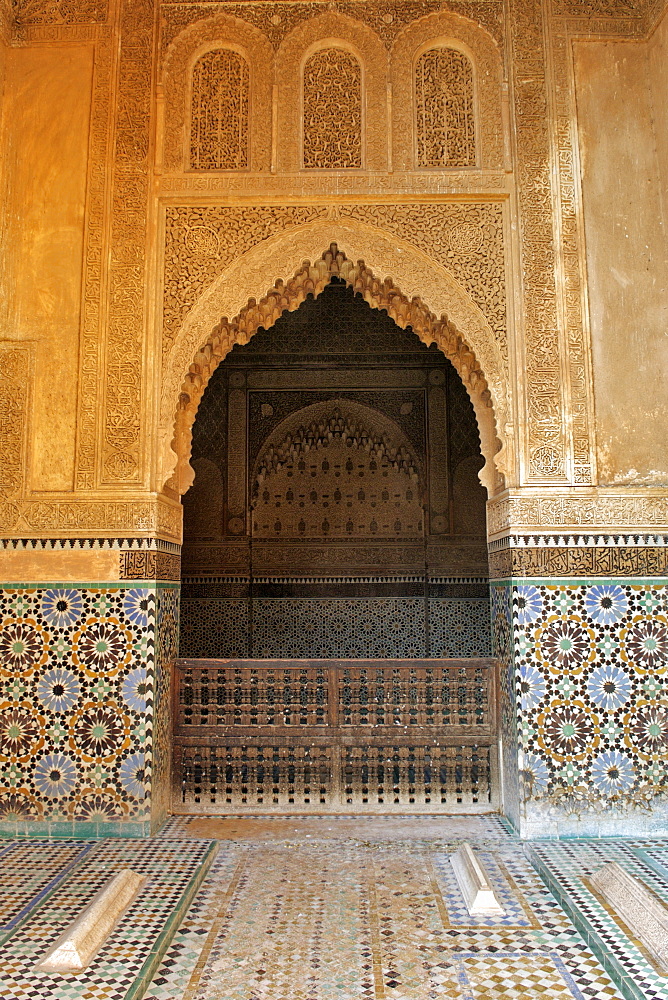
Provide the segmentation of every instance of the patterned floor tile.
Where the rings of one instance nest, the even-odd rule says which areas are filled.
[[[232,819],[218,822],[226,853],[217,859],[145,995],[145,1000],[457,1000],[572,1000],[620,1000],[620,993],[529,862],[520,843],[489,816],[464,823],[330,819],[283,821],[278,818],[264,822]],[[448,857],[461,844],[463,831],[480,854],[507,908],[507,918],[472,920],[467,914]],[[180,835],[211,828],[194,820],[179,825]]]
[[[0,940],[4,940],[30,913],[33,908],[38,905],[69,875],[72,870],[96,845],[79,841],[63,842],[34,841],[18,842],[7,844],[0,852]]]
[[[161,840],[109,840],[98,844],[41,903],[33,907],[28,916],[5,941],[0,951],[0,996],[12,1000],[125,1000],[154,969],[160,955],[161,942],[171,921],[179,916],[214,848],[208,841],[176,841]],[[58,937],[116,872],[127,867],[148,877],[146,883],[85,973],[74,975],[49,974],[35,971],[35,965]],[[26,869],[30,870],[31,856],[40,861],[40,844],[28,841],[21,844]]]
[[[668,848],[655,843],[622,841],[576,841],[572,842],[544,842],[532,844],[528,850],[544,880],[587,938],[593,951],[603,966],[618,983],[627,1000],[644,1000],[648,998],[668,999],[668,979],[657,970],[648,954],[628,932],[622,921],[594,890],[590,882],[591,876],[607,862],[615,861],[633,876],[643,882],[668,906]]]

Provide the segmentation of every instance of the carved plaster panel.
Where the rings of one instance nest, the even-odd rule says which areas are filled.
[[[227,14],[246,21],[261,30],[269,39],[274,48],[278,48],[287,34],[304,21],[332,9],[363,22],[373,29],[389,50],[397,35],[407,24],[443,9],[443,0],[408,0],[399,4],[391,0],[379,0],[361,4],[352,0],[289,3],[253,1],[246,3],[217,3]],[[502,49],[504,34],[503,0],[450,0],[449,9],[478,23],[487,30]],[[195,0],[185,3],[163,3],[162,8],[163,22],[162,35],[162,47],[166,48],[183,27],[210,14],[211,7]]]
[[[250,119],[249,168],[258,171],[268,170],[270,161],[271,137],[273,51],[267,38],[258,30],[245,22],[221,12],[191,24],[175,38],[166,53],[162,73],[164,88],[164,166],[171,170],[182,170],[188,166],[189,128],[193,68],[198,59],[211,50],[224,47],[237,51],[248,62],[250,77]]]
[[[506,373],[508,353],[507,338],[503,205],[498,202],[456,203],[339,206],[341,215],[373,225],[409,241],[448,270],[468,293],[484,315],[493,330]]]
[[[302,107],[302,83],[305,65],[316,50],[324,46],[346,50],[356,58],[361,66],[362,81],[363,165],[370,169],[381,170],[387,168],[388,158],[387,109],[387,83],[388,61],[387,52],[375,33],[365,25],[349,17],[327,11],[295,28],[285,39],[276,55],[277,105],[277,134],[279,138],[276,151],[276,162],[278,171],[297,171],[308,163],[302,156],[301,118],[297,109]]]
[[[668,492],[618,493],[607,493],[601,490],[583,489],[574,494],[560,493],[556,495],[544,496],[533,494],[507,494],[489,501],[487,509],[489,537],[501,536],[518,528],[528,531],[580,531],[584,528],[598,532],[645,530],[649,528],[659,531],[668,530]]]
[[[0,531],[7,536],[53,535],[78,536],[83,532],[94,532],[98,537],[124,535],[157,535],[180,542],[182,511],[180,503],[161,497],[153,501],[143,499],[114,501],[60,499],[44,501],[0,501]]]
[[[490,577],[496,579],[512,577],[560,578],[583,577],[634,577],[639,578],[668,576],[668,547],[590,547],[507,548],[489,553]]]
[[[31,348],[26,345],[7,343],[0,345],[0,500],[19,496],[24,492],[25,462],[29,398],[31,382],[32,356]]]
[[[552,56],[553,82],[550,92],[551,111],[554,123],[555,199],[558,210],[557,231],[560,253],[560,267],[557,279],[558,306],[563,330],[562,351],[566,358],[569,396],[569,448],[573,465],[570,474],[575,484],[589,484],[595,481],[595,450],[592,436],[594,427],[593,400],[591,393],[592,377],[588,312],[583,306],[586,292],[586,277],[579,170],[576,159],[577,141],[575,96],[573,86],[571,43],[567,33],[554,26],[548,30],[548,40]]]
[[[350,218],[405,238],[448,270],[467,292],[485,316],[492,329],[507,373],[505,266],[502,204],[486,202],[471,204],[337,205],[339,218]],[[163,307],[163,355],[169,353],[181,325],[200,298],[235,259],[270,236],[328,216],[328,206],[236,207],[170,206],[166,210],[165,279]],[[212,326],[221,316],[211,315]],[[336,234],[337,226],[329,230]]]
[[[149,551],[131,551],[120,553],[120,579],[147,580],[156,579],[160,580],[181,581],[181,557],[176,553]]]
[[[557,249],[553,218],[556,208],[552,180],[551,120],[546,75],[546,56],[542,0],[512,0],[511,12],[512,63],[515,77],[513,91],[519,197],[519,209],[525,338],[526,375],[533,392],[527,395],[528,457],[528,479],[536,481],[566,481],[568,460],[565,421],[567,397],[560,366],[561,346],[560,323],[555,276],[557,269]]]
[[[647,0],[552,0],[552,12],[559,16],[585,16],[622,18],[643,18],[649,5]]]
[[[93,74],[87,179],[87,198],[84,237],[84,248],[80,334],[78,411],[77,420],[76,488],[85,491],[95,487],[97,479],[99,385],[101,380],[102,331],[106,305],[102,301],[107,259],[106,253],[108,210],[108,175],[103,167],[110,159],[112,148],[112,123],[113,117],[112,86],[118,58],[117,48],[109,36],[97,43]]]
[[[488,487],[493,493],[498,487],[491,470],[508,413],[508,380],[504,375],[505,364],[496,338],[484,316],[467,293],[446,269],[398,236],[390,236],[379,229],[340,217],[334,226],[331,221],[314,222],[265,241],[232,264],[206,291],[185,319],[167,362],[163,380],[162,432],[163,436],[163,473],[167,479],[177,458],[170,446],[173,434],[174,405],[183,391],[183,403],[174,445],[181,461],[188,462],[190,429],[199,398],[212,371],[235,342],[245,343],[258,327],[270,325],[283,309],[296,309],[310,289],[318,295],[334,272],[358,288],[373,307],[385,308],[401,327],[410,325],[427,344],[435,339],[459,371],[473,399],[487,465]],[[351,253],[349,258],[339,252],[319,258],[319,248],[334,231]],[[381,284],[363,264],[353,266],[350,259],[376,262],[380,275],[390,270],[394,277]],[[290,279],[286,287],[280,279],[274,289],[266,288],[271,275],[275,273],[278,260]],[[311,271],[302,267],[304,259],[318,262]],[[497,420],[486,410],[493,403]],[[180,486],[187,489],[188,476]],[[220,321],[220,316],[238,319]],[[184,374],[191,370],[184,384]]]
[[[435,44],[423,52],[417,59],[414,70],[417,156],[416,165],[421,168],[473,167],[477,165],[473,65],[467,54],[449,45]]]
[[[323,206],[235,207],[175,206],[166,208],[165,237],[163,319],[163,356],[170,352],[181,324],[201,296],[232,262],[271,235],[325,216],[328,210]],[[277,276],[272,273],[269,283]]]
[[[362,168],[364,159],[363,108],[363,88],[362,67],[355,53],[335,45],[327,45],[310,54],[303,65],[302,104],[302,167],[310,169],[341,169]]]
[[[15,30],[15,13],[10,0],[0,0],[0,39],[3,44],[7,45],[11,44],[13,34]]]
[[[507,197],[512,186],[510,175],[498,170],[472,170],[467,169],[379,172],[351,170],[336,172],[336,196],[343,199],[365,201],[381,197],[390,200],[404,200],[417,197],[433,200],[440,197],[457,197],[466,196],[474,201],[486,196]],[[245,172],[197,173],[191,171],[179,174],[163,173],[156,180],[156,188],[159,196],[196,199],[200,196],[208,196],[219,201],[246,198],[249,191],[249,177]],[[321,201],[333,198],[331,174],[326,171],[303,170],[298,174],[273,174],[254,175],[252,183],[258,200],[284,201],[299,198],[305,200],[316,198]]]
[[[151,111],[154,97],[152,83],[154,0],[124,0],[120,12],[120,51],[114,141],[115,165],[111,204],[109,284],[109,310],[106,327],[103,426],[103,446],[100,475],[103,483],[137,482],[141,477],[140,461],[143,384],[142,367],[145,335],[146,251],[146,234],[149,188],[148,178]]]
[[[461,50],[471,58],[474,71],[474,102],[476,126],[479,131],[478,153],[480,166],[487,168],[502,168],[504,161],[504,126],[501,109],[503,73],[501,56],[496,44],[487,32],[466,18],[449,13],[439,13],[425,17],[406,28],[396,39],[391,53],[391,76],[393,88],[393,162],[395,169],[410,169],[422,165],[418,159],[415,138],[416,127],[414,74],[417,59],[427,49],[443,46]]]
[[[198,57],[192,69],[191,81],[189,163],[192,168],[205,170],[238,169],[248,168],[249,110],[250,84],[248,62],[243,54],[223,46],[206,51]]]
[[[109,5],[108,0],[78,0],[74,3],[70,0],[21,0],[14,5],[17,27],[40,25],[63,25],[101,23],[107,19]]]

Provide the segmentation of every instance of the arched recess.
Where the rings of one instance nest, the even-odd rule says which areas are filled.
[[[190,461],[192,427],[200,400],[213,371],[236,343],[246,344],[260,327],[269,328],[284,311],[295,311],[308,295],[319,295],[334,275],[353,287],[373,308],[382,309],[402,328],[410,326],[425,344],[435,343],[456,368],[472,400],[477,419],[485,465],[479,476],[491,496],[498,492],[511,472],[503,447],[505,423],[510,419],[509,380],[499,345],[483,313],[448,271],[410,244],[373,227],[348,220],[324,220],[299,227],[263,242],[232,263],[198,300],[179,331],[162,377],[160,479],[170,490],[183,494],[194,481]],[[286,277],[275,280],[277,261]],[[334,234],[339,240],[322,253]],[[393,276],[382,279],[377,275],[390,272]]]
[[[329,12],[298,25],[284,40],[276,56],[276,77],[278,89],[277,129],[280,140],[277,152],[277,166],[279,171],[293,172],[302,169],[301,146],[301,117],[298,112],[302,105],[302,79],[304,62],[316,48],[343,48],[355,54],[362,67],[363,86],[362,97],[363,146],[365,150],[364,166],[371,170],[387,170],[387,88],[388,54],[380,39],[368,26],[339,13]]]
[[[363,62],[357,49],[338,41],[326,40],[311,47],[304,55],[301,68],[301,138],[300,165],[305,169],[323,168],[334,169],[364,168],[365,162],[365,87]]]
[[[226,48],[240,53],[250,66],[250,116],[249,169],[256,171],[269,170],[271,155],[271,130],[266,124],[271,121],[272,105],[273,49],[266,36],[250,24],[228,15],[217,15],[196,22],[185,29],[170,44],[164,59],[161,76],[164,94],[164,135],[163,154],[164,166],[168,169],[182,171],[188,168],[189,123],[192,69],[198,58],[208,51],[217,48]]]
[[[502,109],[503,64],[498,47],[487,31],[467,18],[451,13],[441,12],[428,15],[410,24],[397,37],[391,50],[390,71],[393,90],[393,160],[395,169],[414,169],[415,101],[414,77],[416,58],[428,48],[449,47],[463,51],[471,61],[474,71],[476,127],[481,169],[504,169],[504,123]]]

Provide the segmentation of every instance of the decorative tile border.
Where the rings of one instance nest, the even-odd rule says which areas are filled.
[[[608,861],[616,861],[631,874],[644,882],[667,904],[668,900],[665,878],[658,876],[653,865],[647,864],[646,855],[657,852],[656,846],[605,841],[598,844],[584,841],[574,841],[569,844],[534,843],[527,850],[529,858],[541,877],[627,1000],[645,1000],[665,997],[665,977],[658,973],[636,942],[624,930],[612,911],[592,892],[589,882],[591,875]],[[664,857],[668,856],[668,849],[661,848],[657,851]]]
[[[51,551],[107,551],[111,550],[126,551],[155,551],[179,554],[182,548],[178,543],[158,538],[115,537],[103,538],[73,537],[75,538],[0,538],[0,549],[20,551],[36,551],[40,550]]]

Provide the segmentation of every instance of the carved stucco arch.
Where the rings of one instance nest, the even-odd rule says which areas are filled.
[[[483,313],[449,272],[417,248],[374,227],[341,218],[301,225],[262,242],[229,265],[196,302],[178,332],[163,373],[160,425],[160,482],[183,494],[194,481],[190,461],[193,422],[203,393],[213,372],[235,344],[245,344],[260,327],[269,328],[283,312],[296,310],[309,294],[319,295],[334,275],[344,280],[374,308],[385,310],[401,329],[410,326],[425,344],[435,342],[459,373],[475,408],[485,465],[479,476],[491,496],[499,490],[508,471],[503,445],[505,424],[509,419],[508,378],[499,346]],[[278,267],[287,278],[275,278]]]
[[[308,453],[300,434],[310,423],[333,422],[333,412],[339,411],[341,424],[353,438],[352,423],[371,440],[383,455],[394,461],[396,457],[395,452],[400,453],[405,471],[414,475],[421,489],[425,489],[424,466],[411,441],[398,424],[388,416],[371,406],[344,398],[319,401],[303,407],[284,418],[265,438],[253,463],[250,481],[253,487],[261,476],[269,477],[280,465],[283,460],[279,458],[281,450],[286,447],[287,438],[292,438],[292,452],[299,455]]]
[[[171,42],[164,59],[161,76],[164,92],[164,136],[163,155],[164,165],[167,169],[180,171],[188,168],[187,154],[192,68],[198,57],[211,49],[226,48],[239,52],[248,61],[250,72],[250,165],[251,170],[266,170],[270,167],[271,149],[271,130],[266,124],[271,121],[273,65],[274,54],[270,42],[262,32],[248,23],[229,15],[218,14],[189,25]]]
[[[503,66],[500,52],[492,36],[483,28],[466,17],[448,12],[440,12],[427,15],[410,24],[399,33],[391,49],[390,70],[393,89],[393,156],[396,169],[414,169],[414,68],[417,55],[430,47],[451,47],[464,52],[472,60],[475,85],[476,131],[480,154],[480,166],[485,169],[502,169],[504,165],[504,139],[505,127],[502,108]]]
[[[278,89],[277,127],[280,140],[277,152],[277,164],[279,171],[297,171],[301,169],[301,117],[295,111],[301,107],[302,70],[305,55],[323,43],[329,46],[347,49],[356,55],[362,67],[363,89],[362,93],[365,160],[365,168],[375,170],[387,170],[387,90],[388,54],[379,37],[366,25],[338,12],[329,11],[297,26],[284,40],[276,55],[276,78]]]

